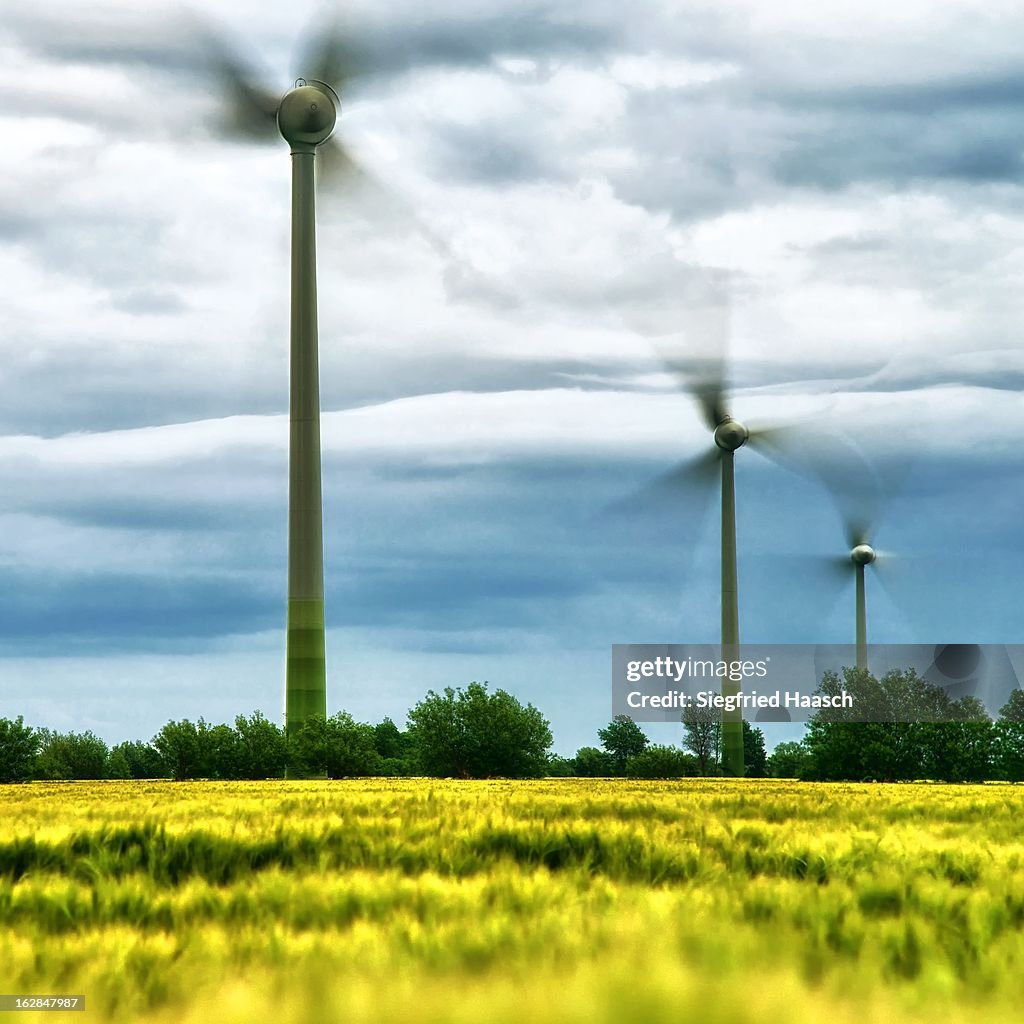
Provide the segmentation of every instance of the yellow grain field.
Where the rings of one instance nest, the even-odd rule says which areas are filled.
[[[82,993],[88,1009],[70,1020],[191,1024],[314,1021],[502,1024],[700,1021],[704,1024],[1019,1021],[1024,992],[1024,789],[1002,785],[978,787],[796,784],[782,781],[693,781],[564,780],[463,782],[377,779],[336,782],[195,783],[141,782],[42,784],[0,787],[0,993],[13,994]]]

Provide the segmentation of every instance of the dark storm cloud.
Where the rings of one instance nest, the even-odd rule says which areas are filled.
[[[141,350],[120,356],[117,363],[98,360],[94,352],[83,353],[61,347],[41,354],[34,352],[30,335],[9,358],[3,373],[8,396],[0,413],[0,434],[28,434],[47,438],[81,430],[104,431],[208,419],[246,411],[278,412],[287,404],[287,395],[280,386],[276,395],[269,392],[243,395],[240,378],[220,371],[197,377],[187,366],[168,367],[159,354]],[[38,395],[60,395],[59,402],[40,402]],[[96,348],[102,350],[102,339],[97,339]]]
[[[645,154],[640,168],[611,172],[611,179],[624,198],[652,209],[668,209],[683,223],[779,198],[792,189],[836,191],[863,184],[901,190],[920,185],[977,186],[1019,183],[1024,169],[1024,150],[1017,141],[1020,81],[1000,79],[988,83],[967,78],[958,85],[929,86],[910,81],[819,90],[812,85],[791,86],[778,81],[772,68],[746,67],[739,75],[695,89],[664,88],[631,94],[625,130],[636,152]]]
[[[71,576],[62,573],[28,574],[23,571],[1,570],[0,583],[5,594],[19,594],[19,600],[6,607],[0,623],[0,644],[9,652],[21,649],[19,643],[43,641],[66,652],[77,648],[122,649],[142,646],[153,640],[206,639],[238,632],[252,632],[278,625],[279,602],[276,594],[263,594],[255,587],[228,579],[193,578],[179,574],[172,578],[108,573]]]
[[[940,182],[944,180],[966,184],[983,184],[1019,181],[1023,165],[1021,149],[1010,133],[1017,117],[1003,110],[1000,103],[994,111],[985,109],[906,112],[897,107],[869,112],[839,108],[828,113],[815,113],[794,124],[790,143],[783,145],[774,160],[775,176],[781,184],[833,190],[859,182],[876,182],[904,188],[916,182]]]
[[[186,33],[188,21],[181,6],[169,4],[147,4],[144,12],[129,6],[97,5],[87,12],[74,3],[51,4],[49,10],[42,11],[40,5],[14,1],[5,12],[4,30],[33,55],[68,63],[143,65],[151,70],[195,68],[198,56]]]
[[[552,61],[567,61],[588,69],[607,67],[616,56],[630,54],[731,62],[738,72],[718,82],[630,90],[625,136],[643,159],[637,170],[609,172],[624,197],[690,220],[745,205],[787,187],[837,190],[862,181],[904,188],[916,182],[1015,183],[1023,168],[1014,128],[1024,91],[1024,78],[1016,69],[973,67],[970,52],[945,77],[915,66],[914,52],[891,50],[892,67],[880,82],[876,61],[858,78],[853,54],[831,50],[812,37],[753,38],[740,15],[704,10],[666,12],[655,5],[640,3],[624,21],[619,8],[597,3],[580,12],[552,2],[526,5],[451,4],[429,19],[403,6],[351,8],[337,16],[339,36],[326,55],[312,41],[302,45],[313,61],[334,67],[338,79],[398,75],[426,69],[488,68],[500,56],[537,61],[541,76]],[[183,85],[214,63],[202,40],[202,21],[169,4],[143,17],[121,8],[84,16],[52,17],[23,4],[8,18],[7,31],[27,50],[53,60],[181,72]],[[554,163],[546,151],[551,141],[518,125],[459,126],[444,123],[441,111],[434,161],[454,175],[472,181],[555,180],[568,173],[564,157]],[[337,18],[330,6],[314,21],[317,35]],[[838,74],[821,75],[822,63],[837,64]],[[577,164],[586,165],[587,152],[578,152]]]
[[[959,111],[1004,110],[1015,114],[1024,102],[1024,77],[1017,68],[992,69],[981,69],[968,73],[953,71],[948,75],[906,80],[893,80],[882,84],[866,81],[837,87],[826,81],[818,83],[816,88],[787,88],[781,83],[774,91],[774,99],[796,107],[835,109],[853,109],[875,114],[904,113],[918,115],[933,115]]]
[[[788,143],[780,138],[774,168],[780,183],[835,189],[861,181],[887,183],[898,188],[925,181],[976,184],[1020,181],[1022,148],[1014,141],[1024,95],[1024,78],[1018,73],[980,68],[943,77],[916,79],[911,66],[899,76],[881,84],[869,80],[836,86],[806,84],[795,88],[782,81],[751,82],[757,108],[787,112]]]
[[[27,349],[13,355],[4,370],[8,396],[0,411],[0,435],[22,433],[48,438],[79,430],[105,431],[188,422],[242,414],[277,415],[287,411],[286,352],[287,334],[281,331],[281,367],[264,368],[258,375],[248,368],[222,369],[198,377],[188,365],[168,367],[157,353],[138,352],[122,356],[115,374],[110,366],[74,352],[58,351],[42,359]],[[322,368],[321,383],[322,407],[329,411],[375,405],[404,397],[457,391],[479,393],[524,389],[537,390],[557,389],[576,382],[592,391],[622,387],[621,378],[605,383],[585,379],[595,366],[591,360],[555,359],[545,361],[517,358],[514,353],[492,357],[414,353],[388,359],[348,353],[341,373]],[[657,363],[637,364],[626,361],[612,364],[621,373],[658,370]],[[35,396],[51,392],[61,394],[61,403],[41,404]],[[320,332],[325,345],[328,335]]]
[[[424,20],[421,10],[365,10],[359,13],[328,5],[320,16],[315,14],[293,62],[299,71],[307,64],[332,66],[339,78],[373,75],[395,76],[413,69],[487,66],[497,54],[564,58],[601,52],[614,45],[621,32],[615,12],[607,5],[595,4],[587,14],[572,13],[559,4],[537,3],[486,9],[469,4]],[[129,8],[92,11],[85,16],[73,7],[61,18],[24,6],[12,13],[5,27],[19,43],[37,55],[65,62],[146,66],[147,70],[193,71],[209,70],[217,51],[209,46],[211,32],[217,45],[239,46],[225,27],[179,4],[163,4],[141,16]]]
[[[593,584],[593,535],[587,536],[588,493],[600,491],[601,468],[575,459],[528,465],[470,467],[448,474],[387,473],[386,465],[329,456],[325,461],[325,552],[329,627],[414,628],[446,634],[448,648],[457,648],[459,632],[540,630],[559,609],[585,597]],[[175,466],[134,476],[141,497],[121,503],[110,498],[102,475],[93,475],[90,501],[76,493],[90,477],[64,474],[52,484],[44,538],[60,543],[64,526],[100,527],[84,536],[95,552],[77,552],[78,565],[54,552],[51,563],[40,553],[34,568],[8,569],[0,583],[5,593],[20,596],[4,616],[0,642],[8,653],[38,651],[50,643],[64,651],[163,649],[177,639],[193,638],[199,650],[221,636],[277,628],[284,599],[285,509],[258,506],[222,490],[219,501],[189,467]],[[91,559],[106,564],[103,548],[139,552],[133,573],[91,568]],[[234,475],[253,470],[249,462],[235,462]],[[252,559],[253,538],[259,538],[260,558]]]

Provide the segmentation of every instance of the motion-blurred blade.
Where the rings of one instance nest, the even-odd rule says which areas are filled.
[[[873,522],[867,517],[863,515],[852,514],[844,518],[844,534],[847,545],[851,550],[860,545],[871,545]]]
[[[831,593],[854,581],[855,568],[850,556],[810,554],[772,554],[772,559],[780,559],[787,572],[802,579],[805,586],[809,585],[817,590],[822,590]]]
[[[296,72],[304,78],[318,80],[330,85],[342,94],[353,78],[370,70],[365,57],[361,56],[351,44],[341,21],[335,16],[331,16],[326,24],[322,19],[316,18],[300,43],[296,63]]]
[[[729,311],[726,298],[716,302],[713,298],[701,296],[700,303],[683,312],[680,319],[679,333],[670,338],[652,339],[664,365],[677,379],[682,387],[693,395],[699,405],[702,417],[709,429],[713,430],[729,416],[726,401],[726,376],[725,369]]]
[[[899,607],[911,602],[896,601],[897,597],[903,598],[916,581],[920,582],[927,570],[929,560],[922,558],[897,554],[889,550],[876,551],[876,560],[868,568],[872,576],[878,580],[881,586],[888,591]]]
[[[802,464],[808,459],[808,430],[812,429],[808,420],[779,423],[769,425],[743,420],[748,432],[748,444],[768,459],[799,472]]]
[[[372,189],[375,184],[371,177],[352,155],[347,147],[336,137],[332,137],[328,142],[321,145],[317,151],[318,182],[324,187],[333,189],[348,187],[362,189]]]
[[[724,395],[724,367],[720,362],[717,374],[698,377],[694,379],[690,389],[700,406],[703,418],[709,429],[713,430],[728,417]]]
[[[855,581],[856,573],[854,564],[849,556],[806,556],[804,570],[807,581],[808,592],[814,595],[815,601],[820,610],[828,610],[824,618],[831,618],[837,606],[849,592],[849,588]]]
[[[604,513],[640,517],[651,512],[682,516],[688,520],[702,518],[710,498],[715,492],[720,482],[720,451],[715,448],[700,456],[676,466],[625,498],[619,499],[605,506]]]
[[[891,495],[887,494],[874,466],[854,443],[838,432],[821,426],[819,416],[798,423],[766,428],[748,425],[751,446],[764,455],[823,486],[832,500],[841,519],[848,548],[872,543],[872,534],[883,507]]]
[[[729,275],[719,268],[687,265],[662,259],[654,260],[650,269],[652,279],[664,281],[666,297],[659,296],[641,304],[635,302],[622,314],[626,323],[652,344],[665,367],[678,381],[681,387],[696,398],[705,422],[712,431],[727,417],[725,367],[730,315]],[[626,294],[636,293],[637,285],[627,282]],[[633,267],[633,277],[644,268]]]
[[[662,340],[653,342],[666,369],[676,377],[681,387],[690,393],[697,400],[703,421],[712,431],[728,417],[725,399],[724,356],[696,357],[681,355],[677,346],[668,345]]]
[[[758,607],[758,617],[773,614],[771,603],[775,604],[774,612],[783,616],[794,638],[800,637],[803,642],[820,642],[825,638],[824,625],[834,620],[841,605],[851,605],[855,574],[853,561],[847,556],[799,553],[764,552],[755,549],[744,554],[744,574],[753,580],[770,581],[771,596],[768,607]]]
[[[914,642],[929,642],[933,637],[927,625],[927,603],[922,604],[922,593],[933,593],[940,585],[947,566],[932,581],[928,580],[929,570],[936,564],[925,558],[899,555],[884,550],[876,552],[876,561],[866,568],[866,586],[868,591],[869,625],[869,637],[872,623],[872,589],[884,592],[886,598],[904,627],[908,630]]]
[[[257,82],[249,66],[227,43],[220,32],[210,22],[196,21],[194,30],[197,37],[197,45],[211,71],[223,84],[226,102],[224,128],[236,137],[257,141],[280,141],[275,117],[281,97],[270,92]]]
[[[337,212],[341,215],[362,221],[376,233],[384,232],[390,235],[406,235],[413,232],[421,236],[446,263],[453,265],[459,262],[447,241],[425,223],[411,204],[379,176],[367,170],[364,164],[353,156],[350,148],[335,136],[317,150],[318,182],[324,190],[325,200],[332,194],[343,197],[344,202],[337,204]]]

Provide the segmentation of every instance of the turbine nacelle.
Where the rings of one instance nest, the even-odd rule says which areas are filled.
[[[861,566],[865,566],[872,563],[876,560],[876,552],[871,546],[865,543],[861,543],[856,545],[850,552],[850,558],[855,565]]]
[[[329,139],[334,130],[337,118],[339,101],[333,89],[321,82],[308,83],[300,79],[301,84],[289,91],[282,100],[277,111],[277,122],[280,133],[293,149],[312,150]]]
[[[749,432],[742,424],[727,415],[717,426],[714,431],[715,444],[722,450],[732,452],[742,446],[749,438]]]

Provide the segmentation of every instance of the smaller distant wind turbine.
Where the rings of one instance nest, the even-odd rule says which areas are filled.
[[[855,525],[847,530],[847,540],[850,545],[849,555],[841,559],[843,572],[847,574],[852,571],[855,578],[855,618],[856,668],[867,669],[867,623],[866,600],[866,574],[868,565],[875,565],[877,570],[880,554],[869,542],[868,528]]]
[[[847,581],[852,573],[855,581],[855,622],[856,666],[860,669],[867,669],[867,635],[866,578],[869,565],[875,579],[884,586],[884,578],[898,558],[891,551],[878,549],[873,542],[877,534],[877,522],[884,506],[894,495],[900,479],[907,469],[906,463],[873,465],[846,439],[833,434],[830,445],[830,460],[827,464],[820,459],[804,462],[828,491],[843,520],[847,554],[840,556],[826,556],[825,560],[843,582]]]

